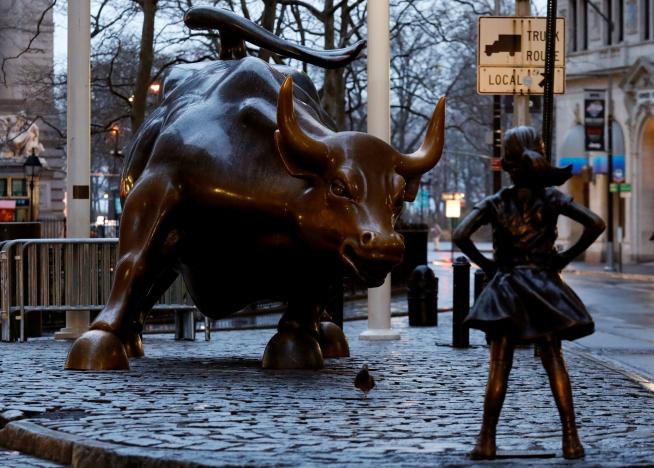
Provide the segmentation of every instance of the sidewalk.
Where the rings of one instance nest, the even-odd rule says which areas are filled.
[[[259,367],[263,349],[275,330],[214,332],[212,341],[176,342],[168,335],[145,336],[146,358],[131,361],[131,371],[86,373],[62,370],[69,344],[47,338],[19,344],[0,343],[1,388],[0,413],[11,409],[21,412],[25,419],[9,423],[0,433],[0,444],[74,466],[314,466],[319,464],[373,466],[502,466],[513,465],[564,466],[573,464],[560,458],[559,421],[544,373],[531,348],[518,349],[503,416],[498,431],[498,446],[503,451],[541,450],[556,452],[557,459],[509,459],[473,464],[467,457],[479,429],[488,359],[483,334],[471,332],[471,348],[458,350],[451,347],[451,313],[442,313],[438,328],[409,328],[405,317],[393,319],[393,326],[401,332],[402,340],[389,342],[362,342],[357,337],[365,329],[366,321],[347,322],[344,327],[350,341],[352,358],[327,361],[323,371],[264,371]],[[654,393],[568,346],[567,358],[572,379],[581,436],[588,452],[585,459],[574,466],[654,465]],[[367,400],[352,386],[353,377],[366,361],[378,383]]]

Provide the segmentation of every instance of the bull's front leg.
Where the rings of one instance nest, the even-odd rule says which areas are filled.
[[[321,311],[321,307],[319,303],[301,298],[290,299],[286,311],[279,322],[278,331],[269,342],[264,352],[262,367],[266,369],[319,369],[324,367],[323,355],[319,343],[319,328],[318,324]]]
[[[134,324],[139,323],[144,303],[152,302],[151,291],[161,291],[159,282],[164,281],[169,285],[168,272],[174,259],[174,254],[180,236],[176,228],[175,218],[178,214],[179,194],[171,184],[162,177],[141,181],[129,195],[121,223],[119,258],[110,297],[105,307],[91,325],[90,330],[76,340],[70,351],[65,365],[65,369],[86,370],[109,370],[128,369],[128,349],[134,354],[140,354],[138,348],[130,349],[134,336]]]

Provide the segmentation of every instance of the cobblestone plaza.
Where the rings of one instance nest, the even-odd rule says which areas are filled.
[[[365,327],[365,321],[345,322],[353,357],[327,361],[324,371],[263,371],[259,361],[273,329],[214,333],[212,341],[176,342],[169,335],[147,335],[145,341],[147,358],[132,361],[130,372],[80,373],[61,369],[69,344],[46,339],[20,345],[0,343],[3,395],[1,409],[21,411],[26,419],[7,425],[0,437],[9,447],[78,466],[210,466],[274,465],[291,466],[336,465],[471,466],[467,454],[473,445],[479,427],[487,369],[487,352],[483,335],[472,332],[470,349],[451,348],[451,314],[440,314],[439,328],[409,328],[405,317],[395,318],[392,326],[402,332],[400,342],[360,342],[356,337]],[[654,394],[616,370],[589,359],[576,346],[569,346],[566,351],[573,384],[580,433],[588,455],[574,466],[651,466],[654,462]],[[556,458],[502,459],[479,466],[534,465],[560,466],[566,464],[560,453],[560,423],[544,372],[530,347],[518,350],[505,407],[498,430],[498,447],[502,452],[556,452]],[[353,385],[353,378],[365,362],[378,382],[367,400]],[[49,466],[8,452],[0,452],[14,466]]]

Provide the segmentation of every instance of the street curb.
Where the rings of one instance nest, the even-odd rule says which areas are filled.
[[[183,453],[175,450],[154,449],[148,454],[143,454],[143,447],[132,447],[88,440],[66,433],[46,428],[30,421],[24,420],[10,423],[0,431],[0,446],[29,455],[78,468],[96,468],[100,466],[109,466],[119,468],[132,468],[136,466],[147,468],[192,468],[226,466],[237,466],[233,463],[223,462],[216,464],[206,464],[184,459],[193,455]]]
[[[624,273],[604,271],[584,270],[570,269],[566,269],[561,273],[582,276],[591,276],[607,278],[619,280],[627,280],[649,282],[654,282],[654,275],[634,273]]]
[[[608,357],[595,354],[587,348],[580,344],[569,342],[571,343],[566,343],[566,349],[571,352],[605,367],[610,370],[622,375],[633,382],[638,384],[650,393],[654,394],[654,383],[649,378],[642,375],[640,371]]]

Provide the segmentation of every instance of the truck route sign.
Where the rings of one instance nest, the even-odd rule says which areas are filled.
[[[546,17],[510,17],[488,16],[479,18],[479,26],[477,60],[477,90],[479,94],[544,94],[544,80]],[[565,18],[557,18],[556,31],[554,85],[554,93],[562,95],[565,91]]]

